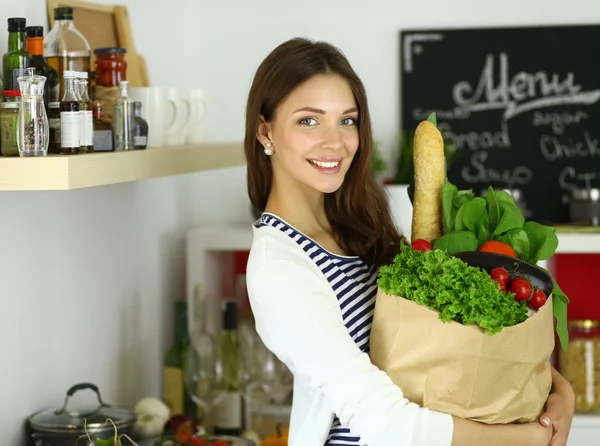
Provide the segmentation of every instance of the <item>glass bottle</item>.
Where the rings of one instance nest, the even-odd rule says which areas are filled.
[[[80,103],[80,131],[81,149],[82,153],[90,153],[94,151],[93,142],[93,109],[91,100],[88,93],[88,72],[78,72],[78,81],[77,86]]]
[[[48,84],[49,68],[48,64],[43,54],[43,44],[44,40],[43,33],[43,26],[30,26],[26,28],[26,38],[27,52],[31,56],[30,63],[31,67],[35,68],[35,75],[43,76],[47,79],[45,83],[43,98],[47,112],[49,103],[48,100],[49,82]]]
[[[65,92],[60,103],[60,112],[61,154],[76,154],[80,153],[80,121],[79,114],[80,108],[79,99],[75,90],[75,84],[76,72],[68,70],[63,72],[65,88]]]
[[[21,95],[21,102],[19,114],[19,128],[17,142],[20,157],[46,156],[47,154],[49,139],[49,131],[46,110],[43,100],[43,96],[46,77],[37,75],[34,75],[35,68],[28,68],[29,72],[27,76],[21,76],[17,78],[20,87]]]
[[[50,102],[60,101],[60,98],[64,97],[65,90],[64,75],[64,71],[78,71],[89,72],[91,51],[88,41],[74,25],[73,20],[73,7],[60,7],[54,9],[55,24],[46,37],[44,45],[44,55],[46,58],[50,69],[54,71],[56,75],[50,72],[49,99]]]
[[[146,121],[142,117],[141,111],[142,103],[140,102],[134,102],[134,149],[144,149],[147,147],[148,125]]]
[[[18,119],[20,107],[20,90],[8,90],[3,92],[4,101],[0,103],[0,143],[3,156],[19,156],[17,139],[18,131]]]
[[[53,154],[61,154],[61,142],[60,119],[60,102],[53,102],[48,105],[48,112],[49,134],[49,140],[48,153]]]
[[[114,100],[113,128],[114,146],[116,151],[125,150],[134,150],[134,135],[133,130],[134,124],[133,101],[128,96],[128,81],[120,81],[119,83],[120,95]]]
[[[26,50],[26,43],[25,39],[26,31],[26,18],[8,18],[8,50],[3,56],[3,66],[4,90],[18,90],[19,86],[17,78],[26,74],[26,70],[30,65],[30,57]]]
[[[214,434],[219,435],[240,435],[243,429],[243,403],[239,385],[239,341],[237,329],[237,303],[233,300],[225,301],[223,312],[223,325],[219,335],[217,360],[222,374],[217,378],[221,381],[215,384],[224,390],[224,394],[215,405],[213,414],[214,426]]]
[[[108,120],[104,114],[102,102],[96,101],[93,105],[93,146],[95,152],[103,152],[114,151],[112,125],[109,119]]]

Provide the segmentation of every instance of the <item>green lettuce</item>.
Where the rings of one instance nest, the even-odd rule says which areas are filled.
[[[475,324],[486,330],[491,335],[499,332],[505,327],[515,325],[527,320],[527,307],[525,302],[514,301],[514,294],[500,291],[497,285],[483,268],[471,266],[459,259],[448,255],[443,250],[437,249],[423,253],[408,246],[401,246],[401,251],[395,258],[393,263],[380,267],[378,285],[382,291],[389,295],[400,296],[439,312],[439,319],[444,322],[455,321],[464,325]]]

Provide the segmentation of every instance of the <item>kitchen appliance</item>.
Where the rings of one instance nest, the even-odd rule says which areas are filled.
[[[87,430],[92,441],[96,438],[106,439],[114,436],[114,430],[116,425],[118,435],[126,434],[134,440],[133,427],[136,421],[136,416],[133,411],[115,406],[108,405],[103,402],[98,388],[92,383],[80,383],[70,388],[67,392],[63,406],[59,409],[46,409],[35,413],[28,418],[28,446],[93,446],[85,434]],[[98,400],[98,405],[94,407],[71,407],[69,400],[77,391],[90,389],[96,393]],[[131,445],[130,441],[123,437],[121,440],[123,445]],[[108,419],[112,420],[115,426],[111,423]]]

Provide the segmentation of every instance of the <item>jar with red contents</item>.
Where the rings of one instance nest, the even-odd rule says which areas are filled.
[[[99,48],[94,51],[96,59],[95,62],[95,81],[97,86],[108,87],[117,87],[120,81],[126,80],[127,62],[125,59],[126,49],[114,47],[116,48]]]

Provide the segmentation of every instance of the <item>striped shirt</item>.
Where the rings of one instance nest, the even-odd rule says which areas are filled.
[[[269,226],[279,229],[295,241],[315,263],[327,279],[335,292],[341,309],[344,324],[353,340],[362,351],[369,353],[369,340],[377,290],[377,268],[366,265],[358,256],[342,256],[331,253],[314,241],[279,218],[272,214],[264,213],[261,218],[260,226]],[[335,416],[325,446],[359,446],[360,438],[352,434],[349,429],[341,425],[339,419]]]

